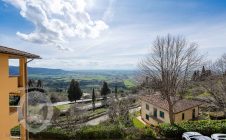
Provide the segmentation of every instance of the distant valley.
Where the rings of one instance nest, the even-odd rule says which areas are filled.
[[[49,91],[53,91],[56,92],[61,91],[65,92],[67,89],[69,85],[71,80],[74,79],[80,82],[81,89],[85,92],[91,92],[92,88],[95,88],[99,90],[101,86],[103,81],[104,81],[108,82],[109,86],[113,91],[116,86],[117,86],[119,90],[123,91],[121,92],[127,91],[134,87],[136,83],[135,82],[134,78],[135,80],[136,71],[130,70],[82,70],[68,71],[60,69],[38,68],[28,67],[29,79],[38,80],[44,81],[43,82],[44,87],[48,89]],[[13,75],[18,75],[19,73],[18,67],[12,66],[10,66],[10,74]]]

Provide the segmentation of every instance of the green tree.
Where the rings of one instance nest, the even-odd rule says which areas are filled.
[[[107,95],[110,94],[111,91],[108,86],[107,81],[106,83],[104,80],[103,85],[101,89],[101,96],[103,97],[104,101],[104,105],[106,105],[107,101]]]
[[[42,88],[43,86],[42,81],[40,80],[37,81],[37,86],[38,88]]]
[[[74,101],[79,100],[82,96],[83,93],[82,92],[80,88],[79,82],[74,80],[73,78],[72,80],[69,87],[68,92],[68,98],[70,101]]]
[[[33,85],[34,81],[30,79],[29,79],[28,83],[28,87],[33,87]]]
[[[118,101],[118,88],[116,84],[115,89],[115,97]]]
[[[96,99],[95,90],[93,87],[92,96],[92,100],[93,112],[95,109],[95,103]]]

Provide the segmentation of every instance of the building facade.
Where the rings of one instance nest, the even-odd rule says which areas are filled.
[[[27,140],[28,138],[28,134],[26,130],[27,98],[27,67],[28,59],[33,59],[40,58],[39,56],[13,49],[1,46],[0,47],[0,109],[0,140],[15,140],[13,139]],[[18,60],[19,64],[18,71],[18,75],[12,75],[10,74],[9,65],[9,60]],[[15,129],[19,131],[17,133],[16,135],[14,131]]]
[[[161,123],[170,123],[169,112],[169,108],[166,100],[162,99],[160,95],[152,95],[148,96],[142,96],[141,99],[141,119],[149,125],[153,125],[155,126]],[[196,119],[199,115],[199,107],[201,104],[200,102],[196,101],[187,100],[183,99],[184,100],[179,100],[175,105],[173,111],[174,109],[174,118],[175,122],[179,122],[187,120],[192,120]]]

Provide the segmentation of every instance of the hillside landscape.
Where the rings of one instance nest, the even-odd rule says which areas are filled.
[[[59,91],[66,92],[67,89],[71,80],[74,79],[78,81],[79,81],[81,88],[84,92],[91,92],[92,88],[100,89],[101,86],[103,81],[106,81],[109,85],[109,86],[112,90],[117,86],[119,90],[123,92],[129,90],[135,86],[135,82],[134,77],[136,75],[136,71],[132,70],[84,70],[68,71],[60,69],[37,68],[30,67],[28,67],[29,79],[36,80],[40,80],[43,82],[44,88],[49,89],[47,90],[56,92]],[[18,68],[14,66],[10,66],[10,74],[14,75],[18,75]]]

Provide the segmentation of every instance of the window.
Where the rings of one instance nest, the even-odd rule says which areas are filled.
[[[146,110],[149,110],[149,106],[150,105],[146,104]]]
[[[183,114],[182,112],[182,120],[184,120],[185,116],[184,112]]]
[[[160,117],[163,118],[164,118],[164,112],[160,111]]]
[[[150,115],[146,114],[146,120],[149,120],[149,116]]]
[[[154,108],[154,117],[158,118],[157,117],[157,110],[158,109]]]
[[[195,119],[195,109],[193,109],[192,114],[192,119]]]
[[[20,66],[19,61],[19,59],[9,59],[8,62],[9,60],[8,64],[9,62],[9,76],[19,76],[20,75],[19,64]]]
[[[19,106],[20,98],[20,96],[9,96],[9,106]]]
[[[15,127],[10,130],[10,133],[12,137],[20,137],[20,127],[22,126],[19,125]]]

